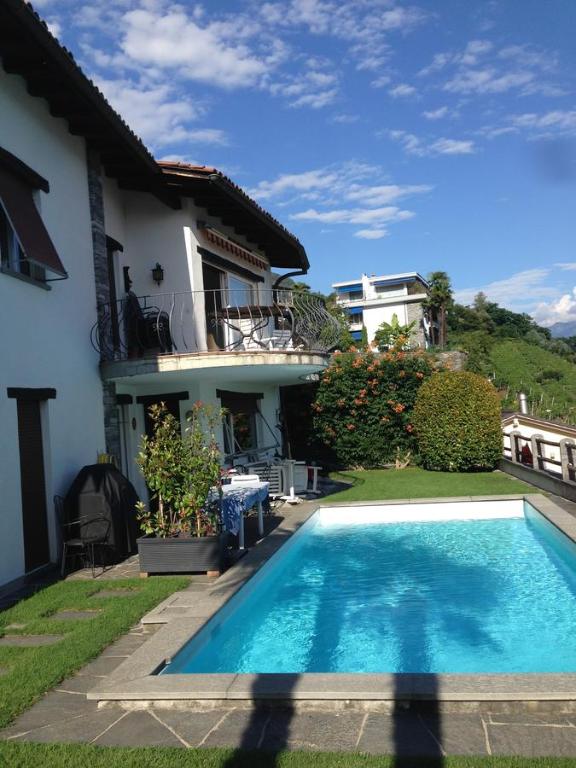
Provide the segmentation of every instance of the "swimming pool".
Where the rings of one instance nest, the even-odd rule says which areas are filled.
[[[388,505],[320,509],[287,543],[173,658],[161,674],[204,673],[491,673],[576,672],[576,546],[524,500],[463,503]]]

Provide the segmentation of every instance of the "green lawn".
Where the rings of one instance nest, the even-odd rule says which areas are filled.
[[[373,756],[358,754],[311,752],[286,752],[278,754],[259,752],[240,752],[225,749],[185,750],[170,748],[100,748],[87,745],[45,745],[0,743],[0,765],[4,768],[80,768],[189,768],[425,768],[429,766],[441,766],[445,768],[574,768],[574,758],[461,757],[429,758],[399,758],[391,756]]]
[[[403,470],[388,469],[384,470],[363,470],[331,474],[332,479],[353,483],[352,487],[327,497],[321,501],[341,501],[345,502],[413,498],[422,498],[530,493],[541,493],[537,489],[501,472],[459,473],[431,472],[418,468],[409,467]]]
[[[63,639],[52,645],[40,647],[16,647],[0,646],[0,665],[7,673],[0,675],[0,727],[4,727],[15,717],[30,706],[46,692],[94,658],[107,646],[130,629],[146,613],[176,590],[184,588],[190,581],[186,578],[156,578],[144,580],[102,581],[77,581],[59,582],[44,589],[0,614],[0,634],[51,634],[64,635]],[[102,609],[88,620],[63,620],[51,618],[53,614],[66,609]],[[135,594],[121,597],[93,597],[100,590],[131,589]]]

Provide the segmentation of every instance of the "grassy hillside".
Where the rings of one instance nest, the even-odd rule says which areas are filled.
[[[503,406],[509,409],[517,409],[516,393],[523,390],[528,397],[531,412],[541,417],[560,418],[571,423],[576,422],[576,366],[571,362],[536,345],[519,340],[511,339],[495,342],[489,353],[489,365],[495,378],[495,384],[505,395]]]

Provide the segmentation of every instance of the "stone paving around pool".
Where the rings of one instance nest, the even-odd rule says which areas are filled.
[[[228,747],[269,750],[294,749],[438,756],[449,754],[477,755],[576,756],[576,714],[501,714],[497,705],[480,713],[433,712],[413,712],[400,709],[392,714],[370,713],[354,711],[292,711],[286,708],[259,707],[252,710],[237,706],[194,709],[160,708],[127,711],[119,706],[109,704],[102,708],[86,698],[86,693],[100,683],[157,631],[159,625],[139,625],[109,647],[100,657],[83,668],[80,673],[63,682],[0,734],[0,738],[15,741],[77,743],[84,742],[105,746],[121,746]]]
[[[169,746],[185,748],[216,746],[273,751],[291,749],[430,756],[461,755],[576,756],[576,714],[547,711],[504,714],[498,702],[484,702],[480,712],[451,711],[450,703],[442,703],[439,711],[411,711],[397,704],[397,711],[388,714],[348,710],[328,711],[260,707],[249,709],[232,701],[227,707],[180,708],[172,705],[127,710],[111,702],[102,707],[86,698],[86,693],[113,675],[115,670],[158,631],[160,624],[140,624],[110,646],[94,661],[52,691],[0,733],[0,738],[18,742],[85,742],[102,746]],[[195,582],[182,594],[195,601],[215,583]],[[575,516],[576,505],[560,500],[563,508]]]

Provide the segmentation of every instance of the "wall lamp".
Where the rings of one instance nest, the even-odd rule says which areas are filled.
[[[161,265],[157,262],[155,266],[152,269],[152,277],[158,286],[163,282],[164,276],[164,271]]]

